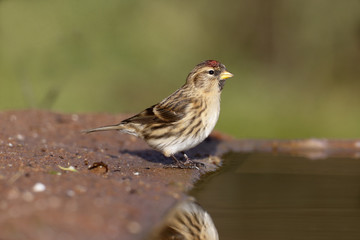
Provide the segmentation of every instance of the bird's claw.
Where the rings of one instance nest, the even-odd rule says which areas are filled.
[[[185,160],[185,162],[179,161],[176,157],[172,155],[173,161],[174,159],[174,164],[170,165],[169,168],[173,168],[188,169],[194,169],[199,170],[201,166],[202,167],[205,167],[205,164],[200,162],[190,160],[186,154],[184,154]],[[169,167],[164,167],[167,168]]]
[[[205,164],[200,162],[194,161],[192,161],[184,152],[184,156],[186,160],[184,163],[184,165],[189,166],[193,166],[191,167],[199,170],[200,167],[205,167]]]
[[[163,167],[166,168],[172,168],[187,169],[194,169],[199,170],[199,167],[195,164],[190,164],[192,165],[186,164],[188,165],[182,164],[173,164]]]
[[[199,168],[204,167],[205,167],[205,164],[200,162],[189,160],[191,159],[187,159],[184,163],[184,165],[189,167],[190,168],[194,168],[199,170]]]
[[[166,168],[172,168],[189,169],[194,169],[198,170],[202,167],[205,167],[205,164],[200,162],[189,160],[190,161],[180,162],[174,162],[176,163],[163,167]]]

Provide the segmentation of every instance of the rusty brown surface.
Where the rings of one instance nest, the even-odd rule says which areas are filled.
[[[35,110],[0,112],[0,239],[142,239],[175,203],[186,195],[184,194],[203,173],[216,167],[212,163],[220,160],[216,157],[227,150],[223,136],[219,134],[208,139],[197,148],[189,152],[189,157],[197,160],[202,159],[208,164],[206,169],[198,170],[163,168],[172,164],[172,160],[149,148],[143,141],[131,136],[114,132],[107,132],[92,134],[81,134],[80,130],[105,124],[113,124],[128,116],[122,115],[96,114],[64,114]],[[76,171],[62,170],[73,166]]]
[[[114,132],[106,132],[86,135],[79,133],[82,129],[117,123],[128,115],[92,114],[64,114],[35,110],[25,110],[23,111],[10,111],[0,113],[0,239],[143,239],[177,202],[185,197],[186,192],[203,173],[215,169],[221,155],[229,151],[247,152],[259,151],[285,152],[316,158],[339,154],[354,157],[359,157],[360,141],[354,140],[334,140],[318,139],[281,141],[275,140],[236,140],[219,133],[214,133],[200,145],[188,152],[190,158],[206,163],[206,168],[198,170],[165,168],[173,162],[161,154],[149,148],[143,141],[131,136]],[[70,171],[72,166],[76,171]]]

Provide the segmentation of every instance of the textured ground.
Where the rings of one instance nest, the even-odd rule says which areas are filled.
[[[142,239],[162,218],[167,211],[179,200],[184,197],[185,193],[202,174],[214,168],[214,163],[220,162],[218,156],[228,150],[223,137],[214,135],[188,154],[190,158],[204,161],[207,165],[206,169],[196,170],[164,168],[173,162],[160,154],[152,150],[142,141],[132,136],[115,132],[108,132],[88,134],[81,134],[80,130],[105,124],[116,123],[128,116],[99,114],[95,115],[73,115],[34,110],[0,112],[0,239]]]
[[[216,168],[222,154],[231,151],[277,151],[305,155],[312,158],[320,158],[338,154],[359,157],[360,141],[333,141],[312,139],[299,141],[236,141],[217,133],[213,134],[200,145],[188,153],[189,157],[205,163],[207,167],[197,170],[165,168],[173,161],[152,150],[142,141],[132,136],[110,132],[82,134],[80,130],[103,125],[116,123],[128,116],[124,115],[94,114],[64,114],[35,110],[26,110],[22,111],[10,111],[0,113],[0,239],[65,239],[69,240],[94,239],[144,239],[156,225],[162,221],[164,215],[180,200],[186,197],[186,192],[201,175]]]

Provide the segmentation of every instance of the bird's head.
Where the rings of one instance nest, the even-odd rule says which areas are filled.
[[[226,79],[231,77],[234,75],[227,71],[225,66],[219,62],[215,60],[207,60],[203,62],[195,66],[195,67],[190,73],[187,78],[186,84],[202,90],[206,92],[217,91],[221,92],[224,86]]]

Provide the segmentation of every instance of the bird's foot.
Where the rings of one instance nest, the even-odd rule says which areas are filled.
[[[205,164],[203,163],[191,160],[184,152],[184,156],[186,160],[184,163],[184,165],[190,166],[194,166],[192,167],[198,169],[201,167],[205,167]]]
[[[180,161],[174,156],[171,157],[174,159],[174,164],[170,165],[170,168],[174,168],[189,169],[195,169],[199,170],[200,168],[205,166],[206,165],[200,162],[197,162],[190,159],[188,157],[185,153],[184,155],[184,156],[186,160],[187,161],[183,162]]]

